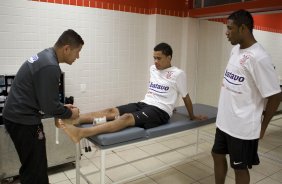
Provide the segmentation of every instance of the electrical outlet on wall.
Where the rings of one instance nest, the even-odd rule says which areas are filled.
[[[86,92],[86,84],[80,84],[80,90],[82,93]]]

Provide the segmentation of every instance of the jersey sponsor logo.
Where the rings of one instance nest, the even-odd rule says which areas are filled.
[[[155,84],[152,82],[151,81],[149,88],[150,89],[156,92],[161,93],[166,93],[169,89],[169,87],[167,86],[156,84]]]
[[[228,71],[229,70],[226,70],[224,75],[224,79],[229,83],[233,84],[234,85],[242,85],[242,84],[245,79],[245,77],[238,75]]]
[[[39,59],[40,58],[36,55],[33,56],[28,59],[28,62],[33,63]]]

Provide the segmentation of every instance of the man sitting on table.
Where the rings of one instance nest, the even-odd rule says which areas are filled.
[[[127,127],[133,127],[131,126],[141,127],[146,129],[159,126],[168,122],[173,113],[174,108],[179,95],[181,95],[191,120],[203,120],[208,117],[201,115],[194,115],[193,110],[192,103],[188,93],[186,76],[184,72],[176,67],[171,65],[172,54],[173,52],[171,47],[166,43],[161,43],[154,47],[153,58],[154,56],[154,64],[150,68],[150,81],[148,87],[148,91],[143,100],[137,103],[133,103],[103,110],[102,111],[86,113],[87,114],[81,114],[79,118],[75,120],[67,119],[56,121],[57,126],[63,129],[71,138],[74,142],[78,142],[82,138],[96,135],[104,133],[116,132]],[[104,123],[88,128],[79,128],[72,125],[72,124],[93,122],[93,118],[100,118],[105,117],[108,122]]]

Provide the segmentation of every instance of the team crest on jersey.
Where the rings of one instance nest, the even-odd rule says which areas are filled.
[[[39,57],[36,55],[33,56],[28,59],[28,62],[33,63],[38,60]]]
[[[244,58],[240,59],[240,64],[242,65],[246,64],[244,63],[251,57],[248,55],[243,55],[243,57]]]
[[[172,71],[168,71],[166,77],[168,79],[170,79],[173,74],[173,72]]]

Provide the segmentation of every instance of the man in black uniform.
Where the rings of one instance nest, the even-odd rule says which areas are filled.
[[[46,49],[31,57],[23,63],[16,75],[3,110],[3,119],[5,126],[13,141],[21,163],[22,164],[19,172],[21,184],[48,184],[46,145],[46,141],[41,120],[42,112],[55,117],[64,119],[69,118],[73,119],[79,117],[79,109],[70,104],[64,105],[59,102],[59,82],[61,71],[59,63],[66,63],[70,65],[77,59],[79,58],[79,53],[84,43],[80,35],[70,29],[63,32],[53,47]]]

